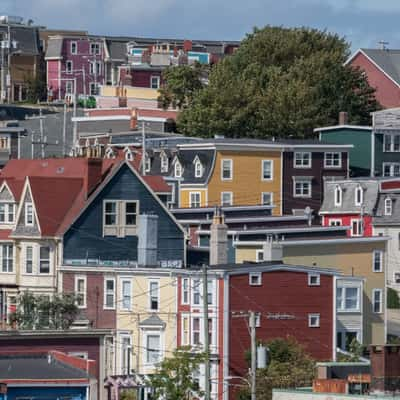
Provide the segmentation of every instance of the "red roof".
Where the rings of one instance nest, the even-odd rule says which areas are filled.
[[[12,231],[11,229],[1,229],[0,232],[0,240],[8,240],[10,235]]]
[[[148,117],[163,118],[176,120],[178,113],[177,111],[166,110],[158,109],[139,109],[138,112],[138,116],[141,117]]]
[[[162,176],[154,175],[146,175],[141,177],[143,178],[143,179],[146,183],[154,192],[159,193],[163,193],[165,192],[170,193],[172,190],[171,186],[167,184]]]

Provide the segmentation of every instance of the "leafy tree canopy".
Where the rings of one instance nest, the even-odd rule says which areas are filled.
[[[349,55],[349,44],[337,35],[309,28],[288,28],[267,26],[262,29],[256,29],[246,37],[237,51],[213,67],[209,75],[209,84],[194,92],[192,101],[188,101],[178,120],[178,127],[182,133],[207,137],[222,133],[227,137],[312,137],[314,127],[336,124],[339,112],[348,111],[350,123],[368,124],[370,120],[370,112],[380,108],[374,97],[374,90],[369,85],[362,71],[344,64]]]
[[[175,350],[171,358],[166,358],[161,362],[156,371],[148,380],[148,386],[152,387],[153,391],[152,398],[156,399],[171,400],[188,400],[194,398],[199,398],[202,394],[199,390],[197,381],[193,378],[193,374],[198,370],[199,365],[204,359],[204,354],[193,354],[188,347],[182,347]]]

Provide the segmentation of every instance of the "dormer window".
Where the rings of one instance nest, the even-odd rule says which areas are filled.
[[[203,173],[203,167],[201,162],[199,161],[201,160],[196,160],[195,165],[195,177],[198,178],[202,177]]]
[[[150,172],[151,168],[151,160],[149,156],[150,155],[145,154],[145,172]]]
[[[31,202],[27,202],[26,204],[25,202],[25,225],[28,226],[33,226],[34,222],[33,215],[33,205]]]
[[[392,199],[388,198],[386,198],[384,202],[384,213],[387,217],[388,216],[392,215]]]
[[[363,202],[363,190],[361,186],[357,186],[355,190],[355,205],[357,206],[361,206]]]
[[[168,157],[164,154],[162,154],[161,157],[161,172],[168,172]]]
[[[334,193],[334,202],[335,206],[341,206],[342,204],[342,190],[340,186],[338,185],[336,185]]]
[[[110,148],[107,148],[105,155],[107,159],[110,159],[115,158],[115,155],[112,149],[113,148],[108,147]]]
[[[181,178],[182,176],[182,167],[179,161],[176,161],[174,167],[174,174],[176,178]]]
[[[0,203],[0,223],[5,223],[5,224],[14,222],[15,207],[14,203]]]
[[[131,150],[127,148],[126,150],[125,148],[125,159],[128,161],[133,161],[133,154]]]

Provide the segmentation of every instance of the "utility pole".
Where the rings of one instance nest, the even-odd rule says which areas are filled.
[[[256,339],[256,317],[254,311],[249,311],[249,324],[251,340],[251,400],[256,400],[256,377],[257,359],[256,354],[257,356]]]
[[[11,72],[10,68],[11,62],[11,34],[10,25],[8,22],[8,33],[7,37],[8,43],[7,62],[7,102],[10,103],[11,99]]]
[[[204,329],[204,342],[205,360],[204,365],[205,363],[205,375],[204,373],[205,381],[205,393],[204,400],[210,400],[210,359],[209,355],[210,351],[209,346],[209,331],[208,308],[208,282],[207,265],[203,264],[203,311],[204,321],[203,325]]]
[[[64,104],[63,127],[63,157],[67,156],[66,155],[66,122],[67,106],[65,101],[64,100]]]
[[[43,159],[45,156],[44,136],[43,123],[43,119],[42,110],[40,107],[39,114],[40,132],[41,150],[41,158]]]
[[[142,123],[142,175],[145,176],[146,174],[146,146],[145,127],[145,120],[143,120]]]
[[[75,148],[77,140],[77,123],[76,119],[77,113],[77,80],[75,76],[74,81],[74,89],[73,108],[73,116],[75,120],[74,119],[73,126],[73,142],[72,147],[73,153],[75,156]]]
[[[6,98],[5,86],[5,63],[4,50],[5,46],[4,39],[4,35],[3,33],[1,44],[1,103],[4,103]]]

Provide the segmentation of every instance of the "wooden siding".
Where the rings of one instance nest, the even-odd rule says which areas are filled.
[[[184,260],[184,234],[175,223],[167,212],[128,167],[124,164],[108,184],[66,233],[64,237],[64,260],[77,260],[96,259],[114,261],[137,261],[138,253],[138,236],[127,236],[123,238],[112,236],[103,237],[103,200],[107,199],[124,200],[139,200],[139,209],[141,214],[145,213],[158,215],[158,260]]]

